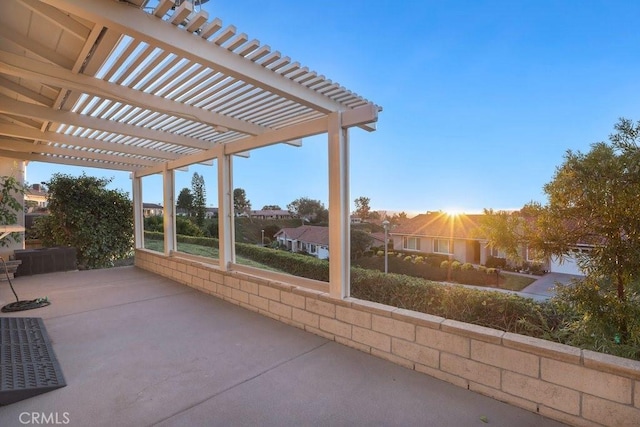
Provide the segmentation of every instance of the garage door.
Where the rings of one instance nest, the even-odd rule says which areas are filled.
[[[574,256],[566,256],[561,258],[559,257],[551,257],[550,271],[556,273],[560,273],[576,275],[584,275],[578,265]]]

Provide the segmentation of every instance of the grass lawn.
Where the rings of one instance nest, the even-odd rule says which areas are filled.
[[[186,243],[178,242],[177,247],[178,251],[189,254],[201,256],[209,258],[219,258],[219,252],[218,248]],[[282,272],[282,271],[274,268],[237,255],[236,260],[238,264],[278,272]],[[164,242],[161,240],[155,240],[145,239],[145,248],[151,250],[160,252],[164,252]]]
[[[503,272],[500,274],[504,277],[504,281],[501,281],[500,288],[505,289],[516,291],[520,291],[535,281],[536,279],[528,277],[512,274],[507,273],[509,272]]]

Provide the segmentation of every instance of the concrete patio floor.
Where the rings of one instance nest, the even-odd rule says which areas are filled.
[[[469,426],[558,426],[562,424],[391,363],[249,311],[134,267],[121,267],[112,269],[58,273],[16,278],[13,282],[19,297],[25,299],[48,296],[52,303],[49,307],[17,313],[4,313],[0,316],[42,317],[68,386],[0,408],[0,427],[21,426],[20,413],[57,414],[61,424],[65,412],[71,426],[222,426],[243,425],[286,426],[292,425]],[[0,282],[0,304],[14,301],[7,282]]]

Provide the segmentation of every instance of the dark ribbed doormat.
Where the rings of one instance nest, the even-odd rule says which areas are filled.
[[[66,386],[62,372],[54,353],[43,322],[41,318],[22,318],[0,317],[0,406],[6,405],[56,389]]]

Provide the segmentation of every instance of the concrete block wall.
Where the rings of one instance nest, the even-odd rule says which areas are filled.
[[[640,426],[640,362],[597,353],[547,341],[469,324],[353,298],[335,299],[323,292],[237,272],[223,272],[210,265],[139,249],[135,254],[137,266],[258,313],[403,366],[545,416],[576,426]]]

